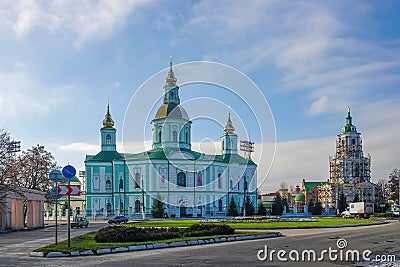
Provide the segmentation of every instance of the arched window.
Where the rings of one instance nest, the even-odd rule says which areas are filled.
[[[111,182],[112,181],[108,180],[107,179],[105,187],[107,191],[108,190],[111,190]]]
[[[233,187],[233,182],[234,181],[230,180],[230,189],[234,188]]]
[[[188,129],[186,127],[185,139],[187,144],[189,141]]]
[[[222,150],[226,149],[224,147],[224,141],[222,141]]]
[[[218,211],[222,211],[223,206],[222,199],[219,199],[218,204]]]
[[[107,203],[106,206],[107,213],[111,213],[111,206],[112,208],[111,203]]]
[[[159,130],[158,137],[158,142],[161,142],[161,134],[162,136],[161,130]]]
[[[173,142],[177,142],[177,138],[178,140],[177,135],[177,131],[173,131]]]
[[[245,176],[244,179],[244,190],[247,191],[248,189],[248,184]]]
[[[140,188],[140,174],[141,173],[137,172],[135,174],[135,188]]]
[[[177,176],[177,182],[178,186],[186,187],[186,177],[185,173],[181,172],[179,172]]]
[[[171,100],[175,99],[174,98],[174,93],[172,91],[170,94]]]
[[[222,182],[221,175],[223,174],[219,173],[218,174],[218,188],[222,188]]]
[[[119,183],[119,190],[123,190],[124,186],[124,184],[122,183],[124,183],[122,178],[121,180],[120,178]]]
[[[137,200],[135,201],[134,210],[135,213],[140,213],[140,204],[141,204],[139,200]]]
[[[106,143],[107,145],[111,144],[111,136],[112,135],[108,134],[106,136]]]
[[[202,174],[199,170],[197,180],[197,186],[202,186]]]

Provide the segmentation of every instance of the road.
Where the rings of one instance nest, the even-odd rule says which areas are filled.
[[[2,256],[0,266],[109,266],[400,266],[400,223],[397,221],[392,223],[384,225],[349,228],[337,228],[280,230],[284,236],[279,238],[195,246],[113,254],[97,256],[61,258],[33,258],[27,256],[34,246],[42,245],[46,242],[55,242],[48,236],[43,239],[39,236],[49,234],[44,230],[25,232],[19,232],[0,235],[0,252]],[[283,262],[279,261],[275,252],[272,260],[259,261],[256,254],[261,250],[265,250],[266,245],[269,251],[274,250],[286,250],[286,259],[291,251],[296,249],[300,254],[306,250],[315,250],[318,257],[324,249],[328,250],[329,248],[338,250],[337,255],[342,251],[344,256],[348,250],[357,250],[361,256],[364,251],[371,250],[373,254],[367,256],[373,260],[376,256],[389,256],[394,255],[396,261],[379,265],[369,262],[330,261],[326,253],[323,262],[315,262],[293,261]],[[6,239],[12,239],[14,234],[19,236],[11,247],[6,247],[2,237],[9,235]],[[340,250],[337,246],[337,239],[345,239],[348,246]],[[102,226],[91,224],[92,230]],[[80,229],[73,234],[81,231],[85,233],[86,229]],[[38,238],[32,239],[35,235]],[[265,254],[261,253],[261,257]]]

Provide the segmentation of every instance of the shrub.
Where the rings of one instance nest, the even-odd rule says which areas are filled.
[[[99,230],[94,238],[96,242],[102,243],[107,242],[137,242],[159,240],[171,239],[183,237],[219,235],[226,235],[234,233],[234,229],[227,225],[211,224],[195,224],[186,229],[180,229],[175,227],[153,228],[121,226],[110,226]]]

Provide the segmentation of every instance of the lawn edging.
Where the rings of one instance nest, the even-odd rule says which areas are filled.
[[[192,246],[215,243],[240,241],[279,237],[283,235],[279,232],[277,233],[259,234],[255,235],[241,236],[230,236],[217,238],[201,239],[195,240],[179,241],[167,243],[158,243],[142,245],[135,245],[126,247],[108,248],[101,249],[95,250],[88,250],[80,252],[78,251],[74,251],[70,253],[65,253],[54,251],[46,254],[43,252],[30,252],[30,257],[44,257],[51,258],[58,257],[81,256],[87,256],[109,254],[113,253],[130,252],[136,251],[167,248],[188,246]]]
[[[269,230],[273,230],[292,229],[304,229],[323,228],[339,228],[352,227],[367,226],[371,226],[385,224],[391,223],[386,221],[382,221],[380,222],[363,223],[357,224],[350,224],[334,225],[330,225],[310,226],[297,226],[279,227],[263,228],[261,229]],[[260,230],[260,228],[239,228],[235,230]]]

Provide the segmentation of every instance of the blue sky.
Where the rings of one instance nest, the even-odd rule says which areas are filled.
[[[399,24],[400,3],[396,1],[245,1],[157,1],[135,0],[93,1],[63,0],[55,1],[3,0],[0,4],[0,111],[2,115],[0,126],[8,130],[14,138],[21,140],[23,148],[38,144],[44,144],[62,166],[69,162],[82,170],[85,155],[99,151],[99,129],[106,110],[107,98],[118,130],[118,139],[121,143],[125,113],[136,90],[151,76],[167,67],[170,54],[176,64],[205,60],[226,64],[242,72],[255,82],[267,99],[275,120],[277,145],[276,157],[266,182],[261,187],[263,192],[275,189],[283,182],[296,185],[304,178],[311,180],[325,180],[329,177],[328,157],[335,152],[335,138],[344,123],[348,104],[352,109],[353,122],[362,134],[365,155],[370,152],[372,159],[372,179],[386,178],[393,167],[399,167],[400,102],[400,31]],[[216,125],[208,127],[199,123],[199,127],[192,126],[198,143],[205,137],[217,142],[223,129]],[[181,89],[181,100],[187,100],[196,95],[193,91]],[[259,177],[267,173],[269,164],[259,162]],[[216,92],[211,97],[224,101],[224,94]],[[248,117],[235,108],[243,121]],[[176,72],[178,82],[185,79]],[[227,103],[235,111],[234,103]],[[259,139],[258,144],[268,141]]]

